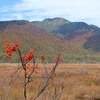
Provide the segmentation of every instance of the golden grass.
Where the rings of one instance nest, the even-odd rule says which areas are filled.
[[[47,95],[46,91],[44,91],[42,95],[39,97],[42,97],[38,100],[52,100],[53,96],[57,96],[55,97],[57,98],[53,100],[100,100],[100,65],[98,64],[60,64],[54,74],[52,78],[54,79],[50,81],[48,89],[50,94]],[[21,74],[15,74],[15,75],[11,80],[10,84],[8,86],[7,84],[7,80],[9,76],[18,66],[19,65],[20,67],[20,64],[13,64],[5,63],[1,63],[0,66],[0,100],[8,100],[6,99],[13,100],[24,100],[23,93],[23,71],[19,72],[21,71],[17,72]],[[28,84],[27,88],[27,92],[28,100],[33,100],[34,96],[35,96],[39,89],[44,83],[45,79],[35,78],[34,77],[33,81]],[[38,65],[40,66],[41,70],[37,75],[35,73],[35,76],[39,76],[43,69],[43,65],[42,64]],[[48,71],[50,71],[52,68],[54,64],[47,64]],[[55,91],[55,87],[57,91],[55,95],[54,95]],[[6,87],[4,90],[3,87]],[[19,75],[18,77],[16,76]],[[63,88],[62,90],[60,89]],[[8,98],[7,97],[8,94]],[[8,90],[8,93],[7,92]]]

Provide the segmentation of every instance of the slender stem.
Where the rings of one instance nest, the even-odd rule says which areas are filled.
[[[24,74],[24,100],[27,100],[27,95],[26,84],[26,74]]]
[[[25,65],[22,58],[20,50],[18,48],[18,53],[20,58],[23,69],[26,70]]]
[[[27,100],[27,96],[26,89],[26,79],[27,77],[25,73],[24,75],[24,100]],[[26,63],[24,64],[21,54],[20,50],[18,48],[18,53],[20,57],[21,63],[24,70],[25,72],[26,70]]]
[[[48,78],[45,83],[44,85],[37,95],[34,99],[35,100],[39,97],[41,93],[45,90],[48,85],[48,83],[51,78],[51,77],[59,64],[59,62],[56,62],[55,66],[53,68],[49,74]]]

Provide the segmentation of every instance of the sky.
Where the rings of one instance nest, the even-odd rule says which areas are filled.
[[[88,24],[92,24],[97,26],[100,27],[100,0],[0,0],[1,1],[0,6],[0,21],[17,20],[22,20],[37,21],[41,21],[45,19],[46,18],[52,18],[59,17],[64,18],[72,22],[86,22]]]

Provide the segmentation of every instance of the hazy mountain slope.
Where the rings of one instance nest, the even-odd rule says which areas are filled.
[[[23,52],[23,53],[27,52],[31,49],[36,49],[36,53],[37,51],[38,55],[41,54],[46,54],[47,57],[52,59],[54,57],[58,54],[60,53],[65,54],[63,55],[70,53],[68,54],[73,53],[81,53],[81,51],[67,43],[62,40],[61,40],[52,34],[49,33],[44,30],[39,28],[35,25],[34,25],[31,23],[27,21],[9,21],[5,22],[1,22],[0,24],[1,26],[0,33],[0,40],[1,42],[0,46],[1,44],[0,52],[1,54],[5,53],[5,49],[4,42],[2,45],[2,42],[7,41],[12,44],[13,44],[14,41],[18,42],[20,45],[20,47]],[[4,25],[2,28],[2,24]],[[23,23],[25,24],[20,24]],[[16,57],[15,58],[16,60]]]
[[[58,18],[51,19],[49,18],[42,20],[44,21],[33,21],[32,23],[40,27],[41,28],[46,30],[47,31],[52,33],[52,31],[57,30],[59,26],[63,25],[64,24],[69,23],[71,22],[65,19],[61,18],[56,17]]]
[[[6,61],[5,54],[5,49],[4,42],[5,40],[12,44],[15,41],[19,43],[23,54],[27,53],[28,51],[32,49],[36,49],[37,58],[40,54],[45,54],[49,62],[53,62],[55,61],[54,58],[55,58],[57,54],[61,53],[63,58],[63,62],[73,63],[84,62],[92,63],[96,61],[99,62],[100,46],[99,47],[100,35],[100,28],[96,26],[92,25],[89,25],[83,22],[70,22],[70,21],[59,18],[55,18],[53,19],[48,19],[44,20],[46,23],[47,29],[50,28],[48,32],[46,29],[43,29],[35,24],[25,20],[6,21],[4,21],[0,22],[0,62],[4,62]],[[19,61],[15,53],[13,56],[15,62]],[[50,30],[52,33],[51,35],[49,32]]]
[[[93,25],[88,25],[88,24],[86,24],[85,22],[71,22],[65,19],[59,18],[58,20],[57,18],[51,19],[50,20],[46,19],[42,21],[37,23],[37,22],[32,22],[35,23],[35,25],[37,25],[39,27],[45,29],[46,31],[50,32],[58,37],[61,39],[65,40],[65,41],[70,42],[70,44],[73,44],[75,47],[82,48],[83,47],[84,49],[87,49],[87,48],[97,52],[98,51],[99,52],[100,51],[100,48],[96,48],[99,47],[98,39],[95,40],[96,37],[97,36],[99,37],[100,36],[100,28],[96,26]],[[52,27],[49,27],[48,22],[50,23],[50,25],[52,25]],[[60,23],[60,20],[63,20],[63,21],[61,21],[62,23],[58,25],[58,23]],[[56,26],[56,28],[54,29],[53,26]],[[43,27],[43,26],[46,26],[46,27]],[[90,45],[92,43],[93,45]],[[44,23],[44,21],[46,22]],[[47,27],[49,27],[49,29]],[[94,42],[94,40],[96,41]],[[52,21],[52,20],[54,20]],[[57,22],[56,21],[57,20]],[[54,22],[55,22],[55,23]],[[98,49],[98,50],[97,50]]]
[[[100,35],[96,34],[88,38],[86,42],[84,43],[83,47],[87,49],[91,49],[95,51],[96,52],[100,52]]]

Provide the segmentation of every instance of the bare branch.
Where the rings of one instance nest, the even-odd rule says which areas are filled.
[[[10,80],[18,71],[18,70],[22,68],[22,66],[18,66],[18,68],[10,75],[8,79],[9,81],[10,84]]]
[[[47,80],[46,81],[44,85],[37,95],[34,99],[35,100],[38,98],[48,85],[48,83],[55,70],[59,64],[59,62],[56,62],[55,66],[54,66],[49,75]]]

